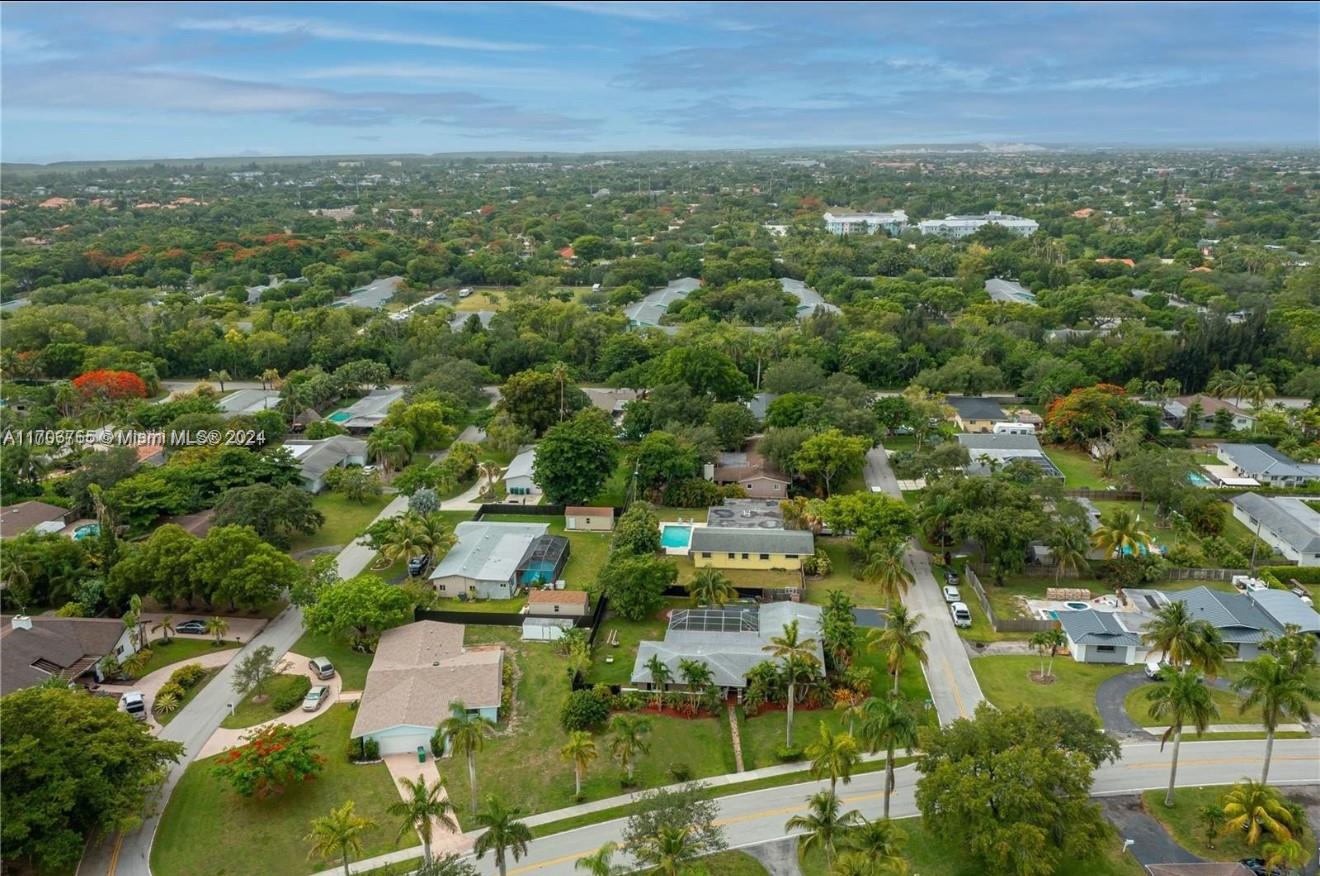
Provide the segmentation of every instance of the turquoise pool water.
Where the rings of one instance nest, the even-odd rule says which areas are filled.
[[[664,548],[687,548],[690,544],[692,527],[683,525],[671,525],[667,524],[662,526],[661,533],[661,543]]]
[[[74,540],[82,540],[86,538],[95,537],[100,535],[99,524],[94,523],[85,524],[76,528],[73,533]]]
[[[1192,472],[1187,475],[1187,480],[1193,485],[1199,487],[1206,487],[1210,486],[1211,482],[1209,479],[1197,472]]]
[[[350,419],[352,415],[345,411],[337,411],[327,416],[328,420],[337,424],[340,424]]]

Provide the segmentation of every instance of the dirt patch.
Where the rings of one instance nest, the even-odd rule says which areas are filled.
[[[1053,684],[1055,680],[1055,676],[1051,675],[1043,675],[1038,671],[1033,671],[1029,673],[1031,681],[1038,684],[1045,685]]]

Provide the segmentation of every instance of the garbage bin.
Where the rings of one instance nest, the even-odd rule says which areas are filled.
[[[417,746],[417,754],[419,763],[425,763],[426,759],[426,749],[422,746]]]

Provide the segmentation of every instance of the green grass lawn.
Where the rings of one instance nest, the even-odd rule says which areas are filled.
[[[231,640],[224,641],[218,646],[211,640],[172,638],[168,644],[159,639],[150,644],[152,655],[138,677],[142,677],[172,664],[194,660],[201,655],[218,651],[239,648],[239,643]]]
[[[265,698],[260,702],[254,702],[254,694],[248,694],[236,706],[232,715],[225,716],[221,723],[222,727],[233,729],[250,727],[278,717],[283,713],[275,710],[272,704],[275,698],[284,692],[296,686],[300,686],[306,676],[302,674],[277,674],[270,679],[265,686]]]
[[[745,852],[730,850],[697,860],[697,866],[704,867],[706,872],[720,876],[768,876],[768,872],[758,860]]]
[[[924,826],[921,819],[909,818],[896,821],[906,834],[905,853],[913,873],[922,876],[981,876],[985,871],[967,856],[964,839],[946,832]],[[1054,876],[1145,876],[1146,871],[1131,855],[1122,854],[1122,839],[1115,834],[1109,837],[1103,853],[1090,859],[1063,862]],[[803,876],[828,876],[823,854],[818,850],[813,850],[807,854],[801,868]]]
[[[220,671],[221,667],[214,667],[206,670],[204,675],[196,685],[186,690],[176,711],[168,713],[153,712],[153,716],[158,723],[163,726],[168,724],[182,711],[184,707],[196,697],[199,692],[209,684]]]
[[[1167,547],[1186,543],[1189,547],[1197,548],[1200,542],[1191,534],[1184,535],[1157,521],[1153,504],[1148,503],[1143,513],[1139,501],[1095,500],[1095,504],[1103,516],[1117,509],[1123,509],[1140,518],[1142,522],[1158,544]]]
[[[1236,694],[1216,687],[1211,687],[1211,698],[1219,713],[1218,717],[1212,720],[1211,724],[1260,724],[1262,719],[1259,707],[1253,709],[1246,713],[1241,712],[1238,706],[1239,700]],[[1168,726],[1168,718],[1153,718],[1149,712],[1150,703],[1147,698],[1148,692],[1160,686],[1158,683],[1151,683],[1132,690],[1125,699],[1124,708],[1133,721],[1142,726]]]
[[[1144,808],[1150,815],[1163,824],[1178,843],[1194,854],[1211,861],[1234,861],[1252,857],[1261,857],[1260,846],[1248,847],[1240,831],[1226,831],[1214,840],[1213,849],[1206,842],[1205,832],[1197,812],[1205,805],[1220,805],[1223,797],[1229,790],[1229,786],[1210,786],[1206,787],[1184,787],[1175,789],[1174,807],[1165,807],[1164,802],[1165,790],[1147,790],[1142,796]],[[1304,848],[1314,848],[1314,827],[1308,827],[1299,838]],[[1287,797],[1287,789],[1279,789]]]
[[[291,540],[290,552],[295,553],[312,548],[348,545],[364,532],[371,523],[394,497],[386,495],[370,497],[364,502],[351,501],[336,493],[324,492],[313,498],[313,506],[325,516],[325,523],[311,536],[297,535]]]
[[[752,588],[799,588],[802,584],[802,577],[799,571],[792,570],[726,569],[718,569],[735,587]],[[678,569],[677,586],[684,586],[695,577],[698,569],[689,558],[674,558],[674,562]]]
[[[1064,486],[1070,488],[1105,489],[1111,482],[1102,476],[1100,466],[1084,451],[1053,446],[1045,450],[1047,455],[1065,476]]]
[[[1036,656],[998,655],[974,658],[971,663],[984,694],[991,703],[1001,708],[1024,706],[1046,707],[1059,706],[1076,709],[1098,717],[1095,702],[1096,689],[1105,679],[1131,670],[1130,666],[1085,664],[1074,662],[1070,657],[1057,657],[1054,662],[1055,681],[1047,686],[1031,681],[1029,673],[1039,670],[1040,659]]]
[[[528,515],[489,515],[482,519],[497,522],[544,523],[549,525],[549,534],[567,537],[570,543],[570,555],[562,574],[570,589],[585,590],[592,584],[607,561],[612,534],[607,532],[566,531],[564,518],[560,516]]]
[[[356,802],[356,813],[377,823],[363,836],[365,857],[417,844],[413,834],[398,840],[399,823],[385,809],[399,798],[384,764],[356,766],[347,762],[348,736],[356,713],[338,704],[305,726],[312,728],[321,753],[326,759],[324,770],[314,780],[288,788],[283,794],[263,800],[243,799],[212,775],[213,758],[197,761],[188,767],[172,794],[162,816],[152,849],[151,868],[158,876],[265,876],[269,874],[308,874],[332,867],[338,862],[309,859],[306,837],[311,819],[322,816],[349,799]]]
[[[292,651],[309,659],[316,657],[327,657],[341,677],[343,690],[362,690],[365,685],[366,676],[374,655],[353,650],[347,641],[329,636],[307,632],[292,646]]]
[[[685,607],[689,600],[667,600],[666,605],[652,617],[638,622],[629,621],[611,615],[603,624],[595,639],[593,664],[587,678],[593,683],[624,684],[629,683],[640,640],[663,641],[668,623],[664,613],[674,608]],[[617,631],[619,643],[616,647],[606,644],[611,633]],[[613,657],[613,663],[605,663],[607,657]]]
[[[834,537],[818,537],[815,545],[829,556],[831,563],[831,574],[818,578],[807,578],[807,602],[819,605],[827,604],[829,590],[840,590],[845,592],[857,606],[880,607],[882,603],[876,587],[865,583],[854,577],[854,569],[850,549],[851,540]]]
[[[555,654],[547,643],[521,643],[518,630],[498,627],[468,628],[466,638],[470,644],[500,642],[509,648],[519,670],[514,715],[502,721],[497,733],[488,739],[476,762],[480,792],[495,791],[530,814],[573,805],[573,769],[558,753],[568,737],[558,722],[562,706],[570,691],[565,659]],[[688,766],[694,779],[734,771],[731,740],[724,717],[694,720],[647,715],[653,727],[649,738],[651,751],[637,762],[636,779],[641,788],[673,783],[668,767],[679,762]],[[620,768],[609,758],[607,735],[596,736],[600,755],[583,780],[586,801],[622,794]],[[464,760],[444,759],[438,764],[465,828],[471,828],[468,776]]]

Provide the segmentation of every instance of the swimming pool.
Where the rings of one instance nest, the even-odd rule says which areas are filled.
[[[690,548],[693,526],[686,524],[663,523],[661,527],[661,545],[667,555],[687,555]]]
[[[328,420],[337,424],[341,424],[352,418],[352,415],[346,411],[338,411],[326,416]]]
[[[1202,474],[1195,472],[1190,472],[1187,476],[1188,482],[1197,487],[1207,487],[1211,485],[1211,481]]]
[[[76,527],[73,532],[73,540],[81,540],[87,538],[99,536],[100,532],[99,523],[90,523]]]

